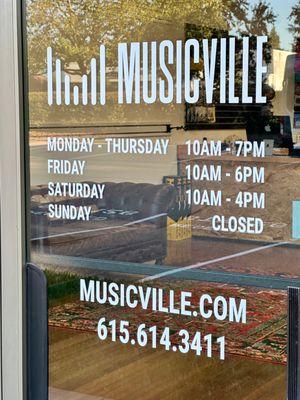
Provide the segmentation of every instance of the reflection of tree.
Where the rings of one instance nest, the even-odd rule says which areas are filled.
[[[294,42],[296,45],[298,39],[300,38],[300,1],[298,4],[292,7],[292,10],[288,18],[290,22],[289,26],[289,30],[294,36]]]
[[[87,69],[87,62],[98,53],[99,44],[106,44],[108,59],[117,42],[128,41],[140,41],[151,25],[160,21],[167,21],[179,23],[189,17],[194,18],[193,14],[197,13],[199,23],[208,22],[217,26],[224,23],[219,12],[222,8],[222,0],[211,1],[207,0],[191,0],[183,4],[175,0],[45,0],[29,0],[27,11],[29,55],[30,70],[36,72],[44,68],[45,50],[47,46],[52,46],[57,54],[64,63],[65,70],[69,72],[67,64],[76,61],[79,65],[81,72],[85,73]]]
[[[274,24],[276,20],[276,17],[274,13],[269,4],[264,1],[259,1],[257,5],[252,6],[250,17],[247,21],[246,26],[246,31],[245,33],[256,36],[259,35],[268,35],[269,31],[269,26]]]
[[[184,39],[186,22],[201,29],[201,37],[228,37],[229,33],[239,35],[255,35],[268,34],[272,28],[275,17],[272,9],[263,2],[258,0],[255,5],[250,5],[250,0],[81,0],[27,0],[27,12],[29,67],[31,75],[44,73],[46,49],[49,45],[53,48],[54,54],[62,60],[64,70],[70,74],[78,74],[89,73],[89,61],[99,53],[99,44],[106,44],[107,66],[114,66],[116,61],[116,45],[120,42],[147,41],[167,39]],[[151,107],[141,108],[141,105],[117,105],[116,88],[112,86],[108,88],[106,107],[72,106],[58,106],[48,107],[45,95],[33,89],[30,98],[31,122],[37,124],[61,124],[67,126],[79,122],[83,124],[94,124],[102,121],[119,122],[133,121],[146,123],[155,120],[172,121],[179,125],[183,123],[177,104],[164,105],[156,104]],[[237,51],[240,52],[240,41],[237,41]],[[114,71],[109,72],[114,79]],[[198,37],[195,31],[193,37]],[[43,85],[43,91],[47,88]]]
[[[29,62],[30,71],[34,73],[42,72],[45,65],[45,49],[49,46],[53,47],[56,55],[62,60],[66,71],[72,74],[72,62],[77,61],[81,73],[88,73],[88,61],[98,53],[99,44],[106,44],[108,58],[113,59],[114,48],[118,42],[146,40],[148,34],[150,40],[161,30],[163,35],[166,22],[171,32],[187,22],[210,28],[230,30],[232,29],[253,35],[267,34],[269,25],[274,23],[275,16],[270,6],[261,0],[255,5],[250,7],[249,0],[192,0],[186,1],[168,0],[28,0],[27,14],[28,30]]]
[[[255,99],[256,87],[256,52],[257,36],[261,35],[265,35],[269,37],[268,43],[264,45],[263,58],[265,63],[270,65],[272,58],[272,49],[280,47],[279,37],[274,26],[276,18],[271,8],[265,2],[261,1],[249,8],[245,0],[239,2],[240,15],[239,13],[240,20],[230,32],[228,29],[208,29],[199,25],[189,24],[186,25],[186,38],[196,38],[201,41],[204,37],[227,38],[232,37],[232,33],[236,32],[235,51],[235,94],[242,98],[242,79],[243,35],[250,36],[249,47],[248,94]],[[186,105],[186,121],[190,129],[199,129],[200,126],[206,129],[214,129],[218,128],[225,129],[239,128],[244,127],[250,115],[256,120],[262,117],[268,117],[272,115],[272,105],[268,98],[268,93],[271,89],[266,83],[268,77],[264,76],[262,92],[267,96],[267,102],[263,105],[254,103],[246,104],[225,104],[219,103],[220,81],[220,56],[217,56],[214,84],[214,100],[213,105],[215,112],[215,120],[213,125],[207,118],[201,118],[201,113],[197,110],[197,106],[207,107],[205,96],[201,97],[196,105]],[[203,78],[204,74],[203,62],[198,65],[192,65],[192,78]],[[226,52],[227,66],[229,63],[229,52]],[[229,79],[229,71],[227,71],[227,79]],[[220,46],[217,51],[220,52]]]
[[[273,26],[269,34],[269,42],[271,45],[273,49],[280,49],[280,38],[276,30],[275,26]]]

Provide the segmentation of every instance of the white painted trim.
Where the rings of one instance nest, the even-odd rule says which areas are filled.
[[[2,388],[1,399],[6,400],[24,400],[23,373],[23,279],[24,252],[23,217],[24,207],[22,203],[22,186],[24,170],[22,163],[22,144],[20,106],[20,48],[21,44],[20,35],[20,0],[1,0],[0,15],[0,130],[0,199],[1,221],[1,274],[2,348]]]

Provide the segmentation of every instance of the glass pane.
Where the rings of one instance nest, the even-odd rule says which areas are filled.
[[[299,285],[300,191],[298,182],[300,171],[300,65],[299,3],[295,0],[281,2],[198,0],[179,2],[168,0],[87,0],[81,1],[27,0],[26,15],[28,63],[29,113],[31,260],[43,269],[48,279],[50,350],[50,399],[223,399],[284,399],[286,395],[287,287]]]

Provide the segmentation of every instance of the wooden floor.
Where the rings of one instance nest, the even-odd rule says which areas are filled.
[[[135,347],[108,342],[100,342],[95,334],[55,328],[50,329],[50,400],[182,400],[284,400],[286,384],[286,366],[249,360],[247,358],[231,357],[224,362],[203,357],[198,358],[192,354],[188,355]]]

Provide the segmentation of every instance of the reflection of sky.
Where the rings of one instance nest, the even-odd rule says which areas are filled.
[[[275,26],[278,34],[279,34],[281,47],[285,50],[292,50],[291,44],[292,46],[293,39],[292,34],[288,32],[288,23],[289,25],[288,17],[291,11],[292,7],[297,4],[299,0],[270,0],[268,3],[271,5],[274,11],[277,16],[277,18]],[[250,4],[257,4],[258,0],[250,0]]]

